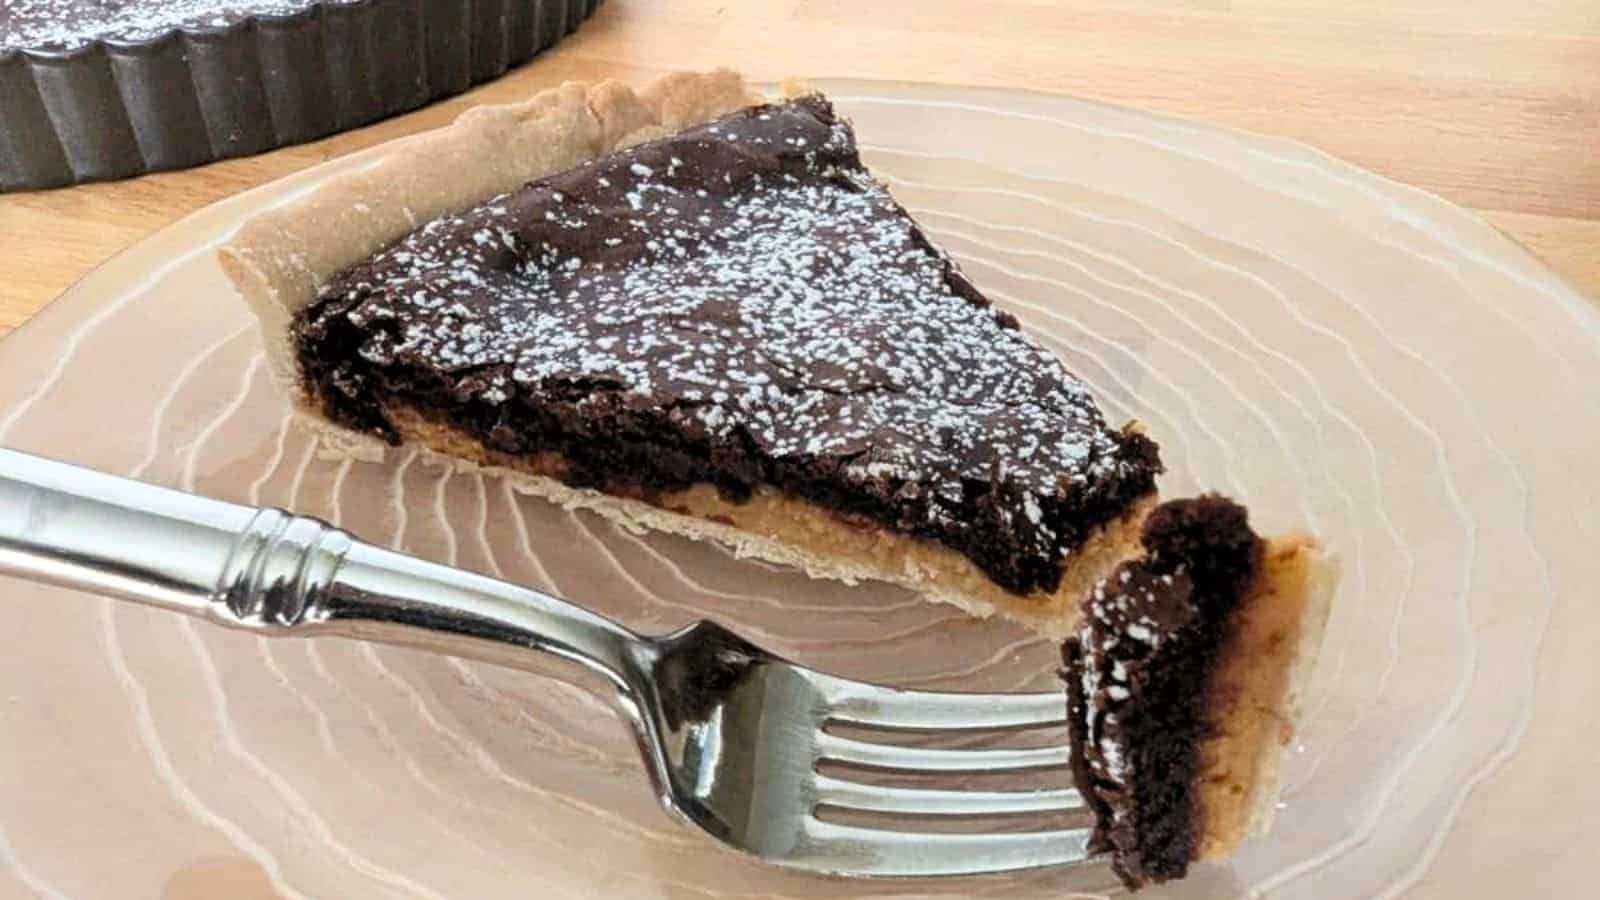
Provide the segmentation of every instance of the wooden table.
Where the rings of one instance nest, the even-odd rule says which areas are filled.
[[[1005,85],[1071,93],[1294,138],[1355,163],[1471,207],[1527,245],[1594,297],[1600,297],[1600,3],[1580,0],[1071,0],[608,0],[594,19],[558,49],[490,85],[434,107],[323,141],[193,170],[112,183],[0,197],[0,334],[16,326],[96,264],[149,233],[219,198],[377,142],[444,123],[469,105],[510,100],[564,79],[606,76],[641,79],[667,69],[735,66],[756,77],[849,76]]]

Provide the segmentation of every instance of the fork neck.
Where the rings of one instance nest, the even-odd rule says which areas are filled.
[[[354,541],[309,612],[311,631],[418,648],[570,680],[572,662],[591,670],[627,696],[633,694],[643,673],[642,667],[651,650],[643,639],[615,622],[551,595]]]
[[[349,548],[313,607],[317,629],[352,638],[420,648],[576,682],[575,672],[602,680],[632,729],[656,794],[669,802],[673,792],[671,766],[663,748],[665,737],[658,680],[665,641],[641,637],[602,616],[546,594],[356,542]]]

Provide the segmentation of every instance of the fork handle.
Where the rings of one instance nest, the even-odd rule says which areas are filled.
[[[196,496],[0,448],[0,572],[111,596],[200,617],[225,626],[270,634],[327,634],[417,647],[547,674],[571,675],[549,661],[572,660],[597,672],[625,692],[633,690],[653,647],[620,625],[553,596],[367,544],[322,521],[271,508],[253,508]]]

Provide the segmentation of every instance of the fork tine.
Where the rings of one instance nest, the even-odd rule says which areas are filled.
[[[872,829],[811,819],[806,824],[808,856],[794,862],[821,871],[880,876],[930,876],[972,874],[1014,870],[1081,861],[1087,858],[1088,828],[1037,832],[977,834],[913,833]]]
[[[1063,723],[1066,715],[1066,700],[1063,692],[1007,694],[953,693],[913,691],[883,687],[814,673],[813,683],[829,702],[827,717],[857,724],[910,729],[969,729],[1035,727]]]
[[[995,771],[1069,766],[1070,750],[1066,745],[1031,749],[993,749],[959,750],[907,747],[858,741],[821,731],[813,737],[819,758],[877,768],[907,771]]]
[[[1069,789],[1054,789],[1023,791],[978,791],[925,789],[862,784],[817,774],[814,781],[816,803],[857,810],[920,815],[987,815],[1025,813],[1066,812],[1083,806],[1079,792]]]

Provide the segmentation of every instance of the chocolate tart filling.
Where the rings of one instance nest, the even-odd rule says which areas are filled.
[[[296,316],[291,332],[305,391],[334,423],[398,442],[397,417],[419,417],[470,437],[497,456],[553,458],[565,483],[644,500],[704,482],[735,502],[768,485],[850,519],[937,542],[967,557],[998,585],[1015,593],[1054,589],[1074,549],[1152,490],[1160,466],[1154,444],[1136,432],[1109,428],[1083,386],[1053,357],[1026,338],[1013,317],[993,308],[861,164],[852,131],[819,96],[743,110],[675,135],[619,151],[427,225],[334,279]]]

